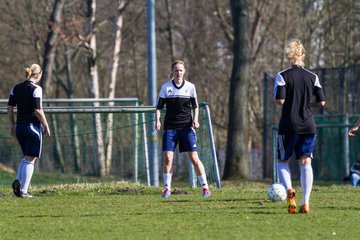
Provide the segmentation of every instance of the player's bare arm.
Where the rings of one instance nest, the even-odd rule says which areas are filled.
[[[193,128],[198,129],[200,125],[198,121],[199,109],[197,106],[194,110],[194,111],[193,126],[192,124]]]
[[[312,107],[320,107],[321,108],[325,106],[326,102],[324,101],[320,101],[322,102],[313,102],[309,105]]]
[[[283,105],[285,103],[285,99],[276,99],[275,102],[277,105]]]
[[[160,122],[161,111],[160,109],[156,109],[155,115],[156,119],[155,124],[155,128],[158,132],[161,128],[161,120]]]
[[[360,125],[360,117],[359,117],[353,127],[349,130],[348,135],[351,137],[355,136],[357,131],[358,131],[358,129]]]
[[[43,126],[44,128],[44,135],[48,137],[51,135],[49,126],[46,119],[43,109],[34,109],[35,114]]]
[[[15,122],[14,111],[14,107],[12,106],[8,106],[7,110],[10,123],[10,132],[11,136],[15,136]]]

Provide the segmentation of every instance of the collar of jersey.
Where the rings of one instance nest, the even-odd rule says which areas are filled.
[[[185,80],[183,80],[182,84],[178,87],[175,83],[174,79],[173,81],[172,79],[172,83],[175,88],[180,89],[184,86],[185,82]]]
[[[293,63],[292,68],[303,68],[299,65],[294,64]]]

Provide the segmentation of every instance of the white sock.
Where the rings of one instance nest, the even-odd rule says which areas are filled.
[[[21,185],[21,179],[22,181],[21,176],[22,168],[24,165],[25,160],[23,158],[20,163],[17,171],[17,175],[16,178],[20,183]]]
[[[292,188],[291,175],[288,163],[287,163],[282,162],[278,163],[278,173],[280,181],[284,186],[286,190],[288,190]]]
[[[305,164],[307,165],[300,166],[300,179],[302,191],[302,205],[305,204],[309,204],[310,195],[312,190],[313,182],[313,170],[311,165],[309,164]]]
[[[34,170],[34,163],[30,161],[25,160],[22,169],[21,174],[22,184],[21,182],[21,187],[20,191],[24,193],[27,193]]]
[[[201,175],[197,176],[199,182],[203,190],[205,188],[208,189],[209,189],[207,179],[205,174],[203,175]]]
[[[163,173],[164,189],[168,189],[170,192],[171,188],[172,174],[173,173]]]

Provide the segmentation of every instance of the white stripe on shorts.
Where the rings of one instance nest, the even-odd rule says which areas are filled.
[[[284,147],[283,142],[285,135],[278,135],[278,149],[280,153],[280,157],[281,159],[279,160],[286,160],[284,159],[285,155],[285,151]]]
[[[33,127],[33,123],[30,123],[30,128],[34,133],[38,135],[40,142],[39,157],[41,156],[42,146],[42,134],[41,129],[40,132],[36,130],[34,126]],[[41,128],[42,129],[41,125],[40,126],[40,130]]]

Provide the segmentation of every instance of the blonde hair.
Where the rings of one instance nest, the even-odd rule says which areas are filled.
[[[32,78],[30,77],[36,74],[38,74],[42,72],[41,67],[37,64],[32,64],[31,67],[25,68],[25,76],[27,79]]]
[[[289,42],[287,46],[286,51],[289,59],[293,62],[295,62],[296,59],[301,56],[305,53],[305,49],[303,45],[299,39],[294,39],[290,41]]]
[[[183,61],[181,60],[174,60],[171,65],[171,71],[169,75],[170,79],[173,79],[173,74],[172,72],[175,66],[175,65],[180,64],[182,64],[184,67],[185,70],[185,65]]]

